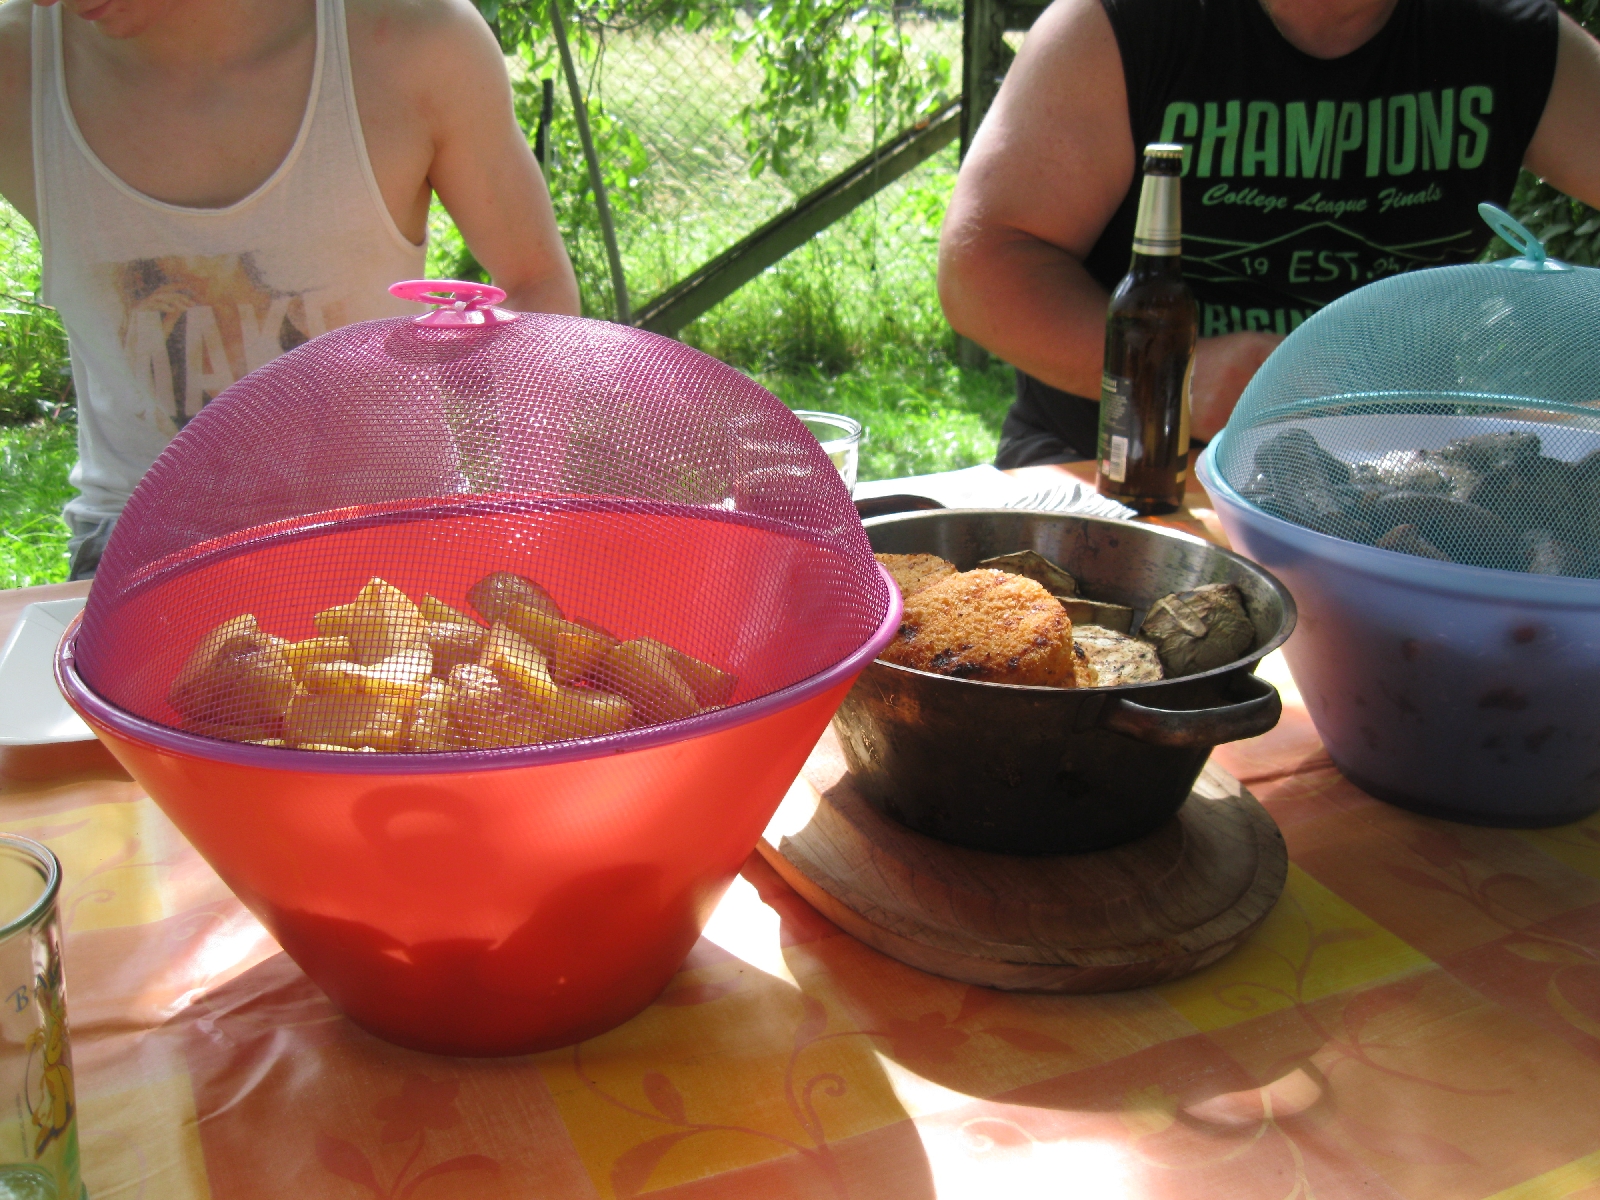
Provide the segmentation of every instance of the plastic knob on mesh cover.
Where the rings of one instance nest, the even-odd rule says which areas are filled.
[[[1519,256],[1495,261],[1492,265],[1505,269],[1564,272],[1573,269],[1570,265],[1549,257],[1541,240],[1508,213],[1492,204],[1482,202],[1478,207],[1479,214],[1501,239],[1518,252]]]
[[[412,318],[415,324],[433,327],[478,327],[516,320],[517,313],[494,307],[506,299],[506,291],[493,285],[453,280],[409,280],[390,285],[389,293],[405,301],[438,305],[432,312]]]

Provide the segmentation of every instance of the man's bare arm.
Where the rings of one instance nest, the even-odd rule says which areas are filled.
[[[0,194],[30,221],[36,223],[31,127],[31,14],[33,6],[28,0],[5,0],[0,6]]]
[[[952,327],[1028,373],[1056,387],[1086,396],[1099,396],[1107,295],[1082,264],[1133,181],[1135,162],[1120,55],[1110,24],[1098,0],[1058,0],[1037,19],[980,129],[963,165],[941,235],[939,281],[941,299]]]
[[[1591,205],[1600,207],[1600,44],[1567,16],[1561,15],[1555,76],[1545,110],[1525,156],[1525,166],[1561,191]]]
[[[352,5],[352,54],[363,126],[381,188],[403,231],[419,237],[430,186],[454,219],[470,249],[516,309],[576,314],[579,310],[576,279],[560,237],[546,185],[514,113],[505,61],[493,36],[469,0],[360,0]],[[417,193],[401,195],[396,192],[425,177]]]
[[[1136,164],[1120,52],[1099,0],[1057,0],[1034,24],[964,162],[941,236],[939,278],[941,301],[953,327],[1013,365],[1057,388],[1096,400],[1100,392],[1108,295],[1082,264],[1134,181]],[[1245,384],[1282,338],[1265,333],[1234,333],[1199,340],[1192,386],[1192,430],[1207,439],[1222,427]]]
[[[455,47],[460,58],[438,72],[450,85],[437,96],[438,116],[435,126],[435,155],[428,179],[476,257],[508,295],[508,302],[518,309],[579,314],[577,282],[558,229],[546,185],[525,136],[516,121],[505,63],[496,41],[474,8],[460,0],[473,35],[461,37]]]

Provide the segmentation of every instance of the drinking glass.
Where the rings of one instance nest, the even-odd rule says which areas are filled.
[[[85,1195],[81,1185],[75,1095],[69,1046],[57,901],[61,875],[60,863],[49,849],[27,838],[0,833],[0,1200],[78,1200]]]
[[[816,411],[796,410],[794,415],[799,418],[819,441],[836,466],[849,491],[853,495],[858,469],[859,447],[863,431],[860,423],[847,416]]]

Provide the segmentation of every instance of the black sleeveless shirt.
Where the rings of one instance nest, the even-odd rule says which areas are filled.
[[[1479,202],[1507,203],[1550,91],[1556,59],[1557,15],[1551,0],[1400,0],[1381,32],[1347,56],[1327,61],[1300,52],[1279,33],[1258,0],[1102,0],[1120,48],[1135,149],[1159,140],[1186,146],[1182,191],[1184,275],[1198,298],[1201,337],[1250,330],[1287,334],[1321,306],[1366,283],[1397,272],[1473,260],[1492,236],[1475,211]],[[1093,457],[1098,404],[1028,381],[1007,421],[1007,437],[1034,427]],[[1141,180],[1136,179],[1084,262],[1091,275],[1110,291],[1127,270]]]

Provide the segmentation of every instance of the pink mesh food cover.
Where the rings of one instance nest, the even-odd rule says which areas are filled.
[[[363,590],[376,578],[411,602],[443,604],[473,619],[480,640],[495,616],[478,583],[502,571],[537,583],[580,644],[587,628],[612,645],[634,641],[715,670],[694,685],[695,705],[667,706],[643,729],[551,721],[545,742],[597,737],[618,750],[680,722],[709,722],[835,666],[863,647],[886,621],[893,603],[843,482],[814,437],[774,396],[734,370],[673,340],[606,322],[521,314],[500,323],[429,326],[404,317],[349,325],[291,351],[229,388],[183,428],[137,488],[107,547],[75,642],[76,666],[86,686],[123,712],[172,730],[257,729],[262,743],[304,753],[262,725],[259,694],[226,692],[201,721],[174,704],[175,682],[209,634],[245,617],[263,635],[295,644],[325,633],[316,616],[353,602],[383,605]],[[547,707],[586,702],[607,688],[594,670],[552,692]],[[478,743],[451,752],[506,754]]]

